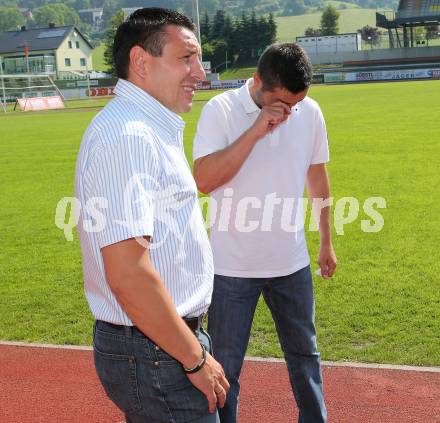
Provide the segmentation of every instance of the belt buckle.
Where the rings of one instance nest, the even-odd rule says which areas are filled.
[[[183,318],[183,319],[187,324],[190,329],[194,331],[198,331],[203,325],[204,320],[206,316],[206,313],[204,313],[200,315],[199,316]]]

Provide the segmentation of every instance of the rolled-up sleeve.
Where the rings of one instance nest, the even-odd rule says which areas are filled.
[[[315,126],[314,143],[311,164],[315,164],[326,163],[329,161],[329,150],[327,132],[325,121],[322,112],[319,107],[315,112]]]
[[[216,102],[211,100],[204,107],[202,111],[198,122],[196,135],[194,140],[193,149],[193,159],[194,161],[200,158],[221,150],[228,146],[226,117],[225,117],[223,109]]]

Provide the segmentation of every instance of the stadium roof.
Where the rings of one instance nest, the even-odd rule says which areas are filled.
[[[23,29],[16,31],[9,31],[0,33],[0,54],[11,53],[15,52],[20,53],[24,52],[26,41],[28,45],[29,51],[50,50],[56,50],[73,29],[84,39],[91,48],[93,48],[85,37],[80,32],[75,26],[64,26],[62,27],[55,27],[31,29]]]
[[[400,0],[398,10],[396,14],[396,23],[425,22],[431,21],[436,22],[440,19],[440,0]]]

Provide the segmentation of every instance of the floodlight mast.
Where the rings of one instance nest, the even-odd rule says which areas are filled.
[[[3,95],[2,102],[2,106],[5,112],[7,111],[6,94],[4,83],[4,79],[2,78],[0,78],[2,82],[2,91]],[[0,76],[3,76],[3,67],[2,58],[0,55]]]
[[[200,24],[199,14],[198,1],[199,0],[192,0],[192,15],[193,21],[197,28],[197,33],[196,33],[200,46],[201,46]]]

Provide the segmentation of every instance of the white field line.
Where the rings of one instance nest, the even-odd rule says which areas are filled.
[[[440,373],[440,367],[429,367],[417,366],[399,365],[385,364],[367,363],[345,362],[340,362],[322,361],[321,364],[325,367],[340,367],[359,368],[376,369],[395,370],[412,371],[423,372]],[[0,341],[0,345],[21,347],[34,348],[42,348],[53,349],[70,350],[91,351],[94,349],[90,346],[62,345],[17,342],[7,341]],[[285,363],[283,359],[264,357],[246,357],[245,360],[251,362]]]

